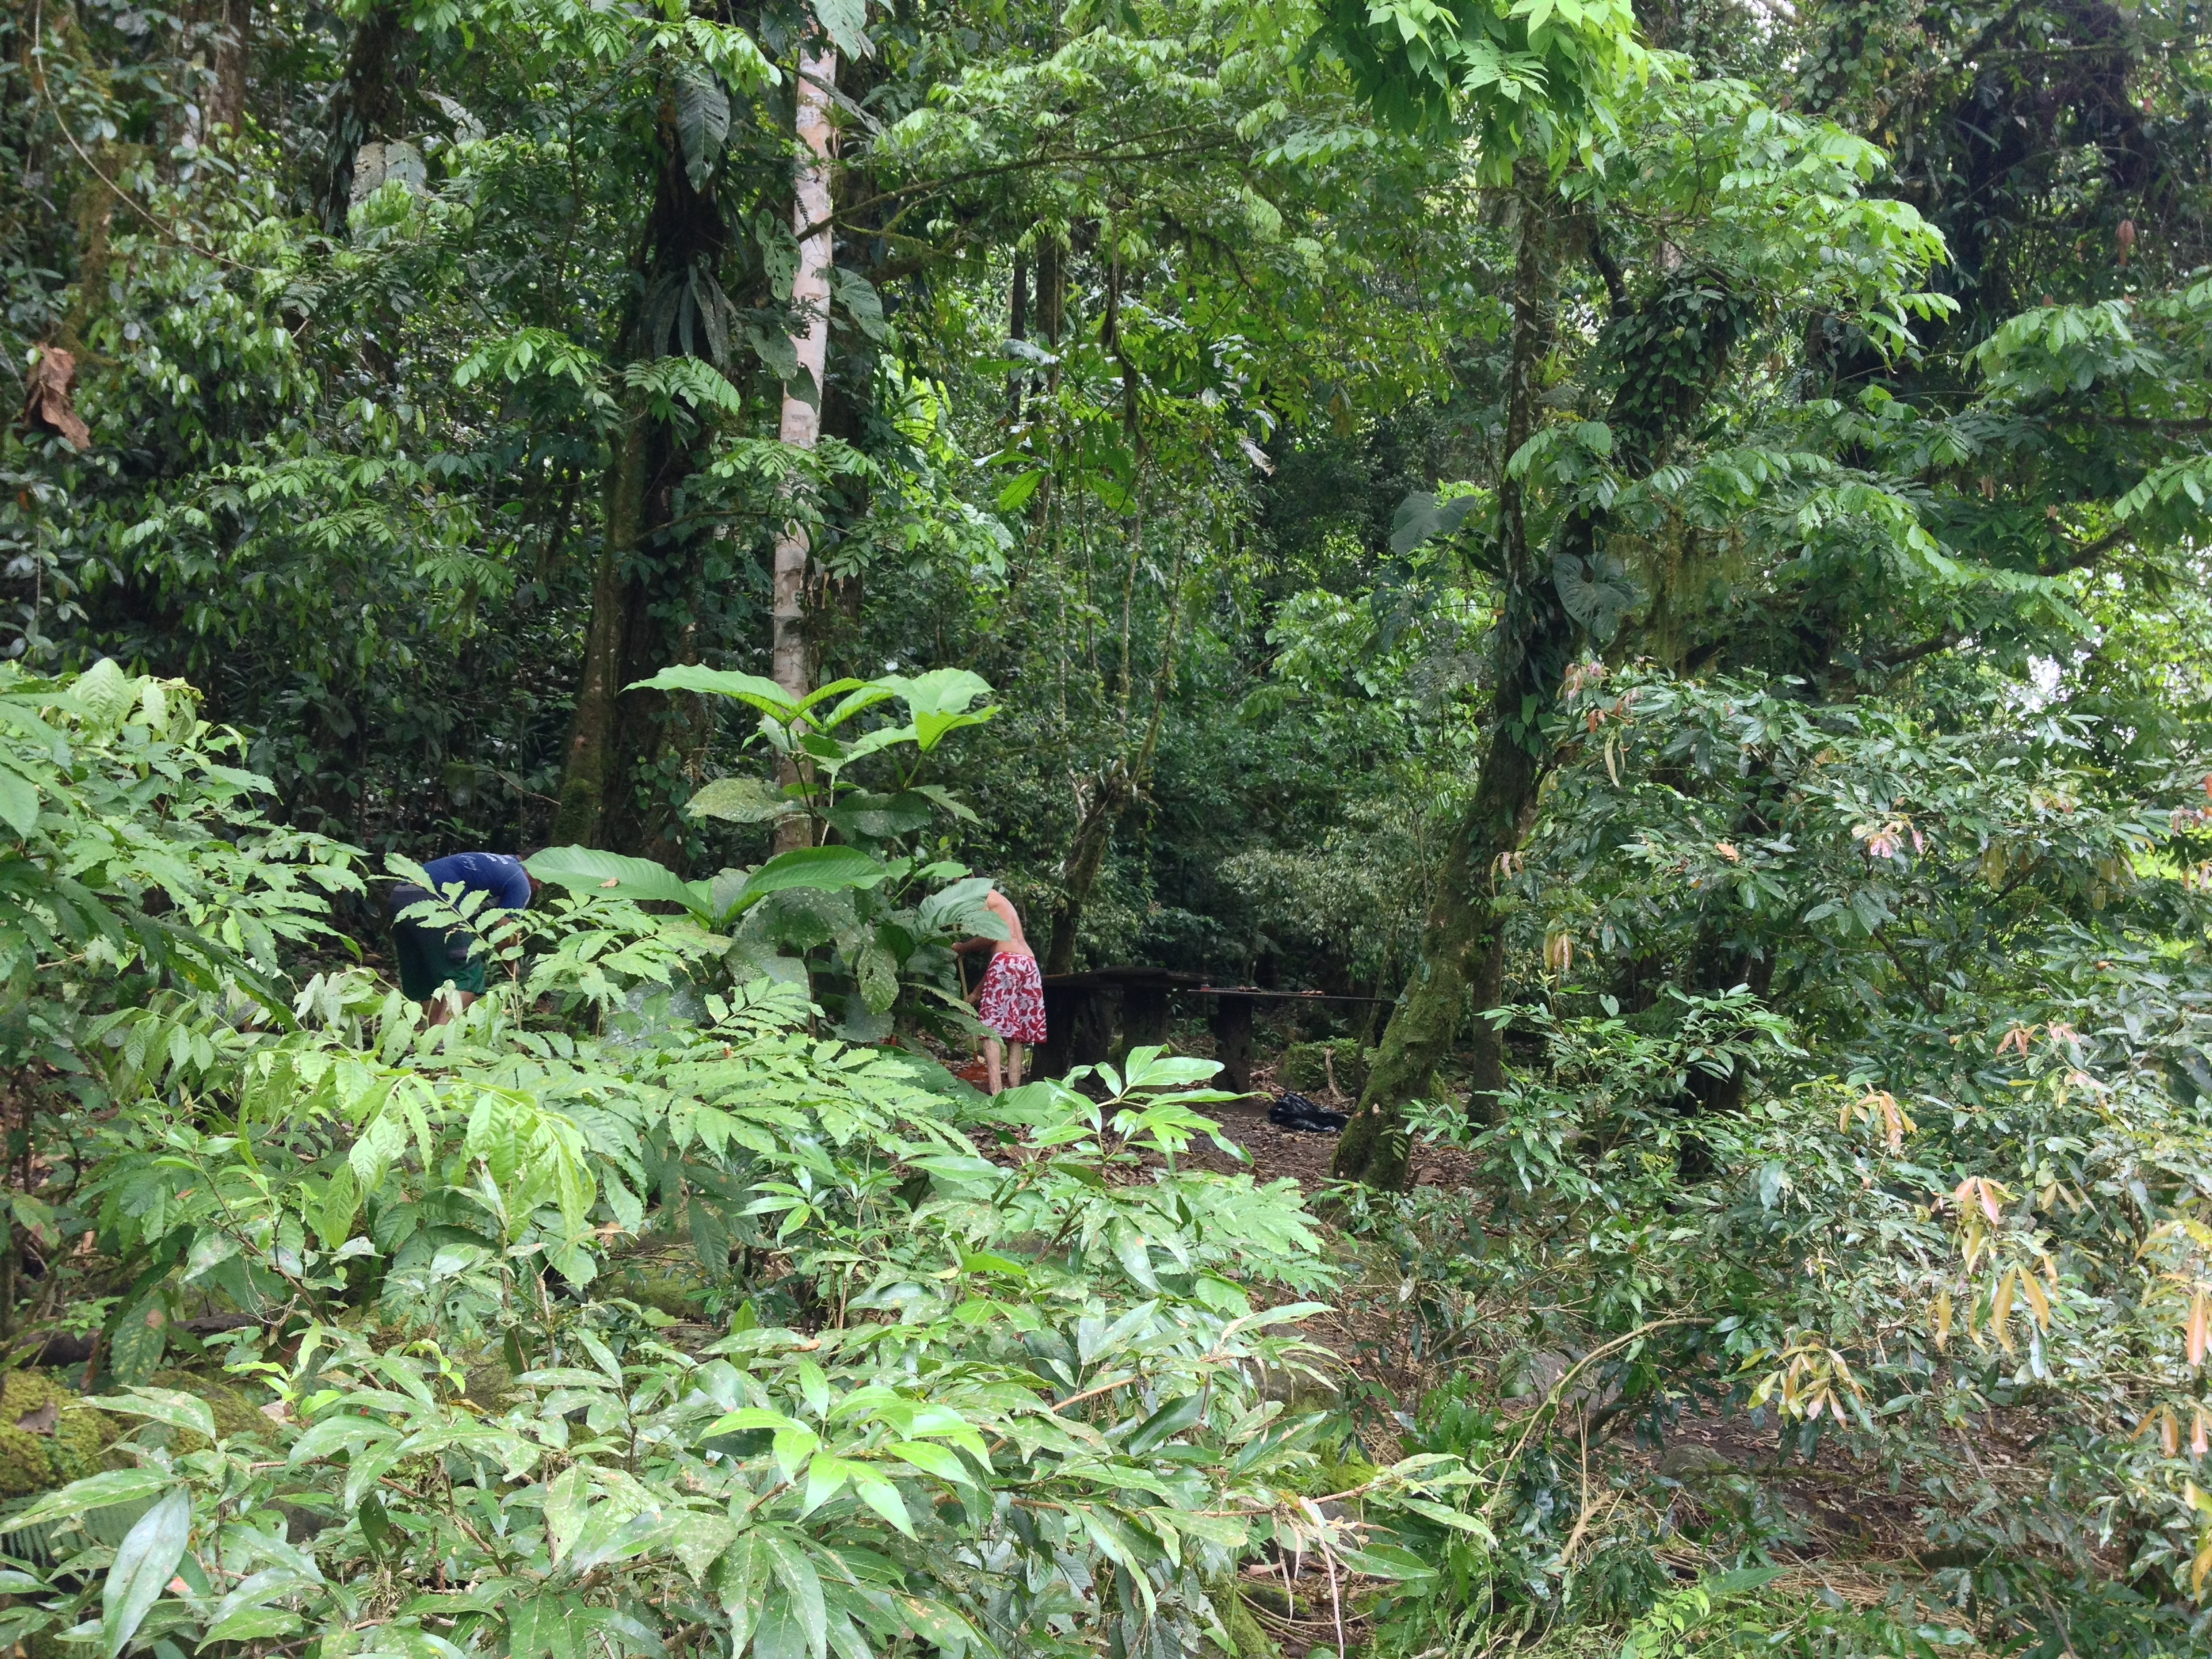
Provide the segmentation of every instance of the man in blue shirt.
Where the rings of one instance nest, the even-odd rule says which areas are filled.
[[[400,920],[406,908],[433,898],[434,894],[412,883],[400,883],[392,891],[390,905],[402,990],[410,998],[428,1003],[438,999],[431,1012],[431,1024],[442,1024],[457,1005],[438,994],[448,984],[458,994],[458,1007],[465,1008],[486,989],[485,956],[476,951],[477,935],[471,928]],[[538,884],[516,856],[485,852],[465,852],[428,861],[422,868],[441,896],[458,883],[465,894],[481,891],[489,896],[484,908],[526,909]]]

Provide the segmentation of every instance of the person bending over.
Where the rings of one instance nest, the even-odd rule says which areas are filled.
[[[1047,1031],[1041,974],[1035,956],[1027,943],[1019,915],[1012,903],[994,888],[986,897],[986,906],[1005,923],[1009,933],[1004,939],[975,939],[954,947],[963,953],[991,950],[991,960],[975,995],[978,1018],[993,1033],[984,1042],[988,1089],[992,1095],[1020,1085],[1025,1046],[1034,1047],[1046,1041]]]
[[[486,988],[486,961],[473,928],[400,919],[410,906],[428,901],[459,883],[464,893],[482,891],[489,896],[485,908],[525,909],[539,885],[515,856],[488,852],[465,852],[432,860],[422,866],[439,892],[434,893],[412,883],[399,883],[392,890],[389,908],[403,993],[429,1007],[429,1024],[442,1024],[479,997]]]

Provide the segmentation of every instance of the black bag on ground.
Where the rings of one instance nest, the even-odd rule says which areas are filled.
[[[1270,1106],[1268,1116],[1271,1124],[1306,1133],[1341,1133],[1349,1120],[1346,1114],[1323,1108],[1305,1096],[1288,1091]]]

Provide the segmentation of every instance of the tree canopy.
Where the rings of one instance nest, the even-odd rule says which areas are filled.
[[[23,1],[0,18],[0,331],[22,402],[0,450],[0,1118],[8,1137],[0,1274],[0,1626],[27,1652],[282,1659],[975,1655],[1629,1653],[2194,1652],[2212,1614],[2212,46],[2173,0],[945,0]],[[1023,915],[1056,1021],[1049,1075],[989,1095],[962,1074],[979,1027],[963,945],[1010,938],[994,888]],[[393,927],[434,930],[488,988],[466,1008],[393,988]],[[524,854],[539,897],[508,912],[422,868],[479,849]],[[1267,1092],[1343,1116],[1322,1157],[1271,1164]]]

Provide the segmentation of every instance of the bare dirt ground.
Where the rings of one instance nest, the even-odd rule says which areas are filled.
[[[1235,1160],[1206,1142],[1198,1143],[1188,1162],[1194,1166],[1222,1173],[1247,1172],[1263,1182],[1286,1177],[1297,1181],[1309,1196],[1317,1196],[1331,1178],[1330,1167],[1339,1139],[1336,1135],[1284,1128],[1268,1121],[1267,1110],[1282,1091],[1267,1067],[1255,1072],[1253,1097],[1207,1108],[1206,1113],[1222,1125],[1224,1137],[1238,1146],[1249,1162]],[[1465,1186],[1472,1172],[1465,1154],[1455,1149],[1416,1145],[1413,1159],[1415,1186]],[[1343,1093],[1315,1091],[1307,1097],[1327,1109],[1349,1113],[1357,1103]]]

